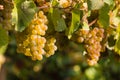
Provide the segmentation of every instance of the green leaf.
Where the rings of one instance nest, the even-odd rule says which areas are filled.
[[[120,56],[120,23],[119,25],[116,32],[117,32],[118,37],[117,38],[114,48],[115,52],[117,52]]]
[[[69,28],[67,33],[69,34],[67,34],[69,39],[73,36],[72,35],[74,32],[75,31],[79,28],[80,22],[80,17],[81,11],[77,10],[73,10],[72,13],[72,19],[71,24]]]
[[[37,8],[33,1],[34,0],[14,0],[15,2],[15,4],[12,15],[13,16],[12,23],[14,26],[15,24],[15,30],[18,31],[22,31],[26,28],[33,17],[35,13],[37,10]]]
[[[57,0],[52,0],[51,3],[52,1],[52,6],[55,6],[59,4]]]
[[[114,3],[114,1],[112,0],[102,0],[109,5],[113,5]]]
[[[112,24],[116,25],[115,26],[119,25],[120,21],[120,16],[117,15],[118,11],[119,13],[119,8],[117,8],[113,11],[113,15],[110,17],[114,17],[112,18],[113,22]]]
[[[105,28],[109,27],[109,15],[108,15],[110,8],[106,3],[99,11],[99,21],[98,21],[101,27]]]
[[[59,9],[53,9],[53,11],[51,11],[51,18],[53,22],[55,30],[56,31],[60,32],[65,30],[67,28],[64,20],[62,17],[61,12]]]
[[[89,0],[87,1],[89,10],[97,10],[101,8],[102,8],[102,7],[104,4],[105,3],[101,0]]]
[[[47,32],[50,33],[54,31],[54,25],[51,18],[51,13],[48,13],[47,18],[49,22],[48,24],[48,28]]]
[[[9,41],[8,36],[6,30],[4,30],[0,25],[0,54],[3,54],[5,52]]]

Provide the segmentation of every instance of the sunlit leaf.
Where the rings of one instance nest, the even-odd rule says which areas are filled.
[[[114,1],[112,0],[102,0],[109,5],[113,5],[114,3]]]
[[[65,30],[67,28],[66,25],[65,21],[62,17],[61,12],[59,9],[53,9],[52,13],[51,14],[51,18],[54,25],[55,31],[56,31],[60,32]]]
[[[109,15],[108,14],[110,9],[108,5],[106,3],[99,11],[99,23],[103,28],[107,28],[109,25]]]
[[[13,5],[15,5],[13,11],[12,16],[13,14],[13,19],[12,24],[15,25],[15,30],[20,31],[24,30],[27,26],[33,17],[35,13],[37,10],[36,6],[33,1],[34,0],[15,0],[15,4]]]
[[[117,8],[113,11],[113,15],[109,17],[113,17],[112,18],[113,23],[111,23],[115,25],[115,26],[119,25],[120,21],[120,16],[117,15],[118,11],[119,13],[119,8]]]
[[[101,8],[102,8],[102,7],[104,4],[105,3],[101,0],[88,0],[88,8],[91,10],[97,10]]]
[[[114,48],[116,52],[120,55],[120,23],[117,29],[117,34],[118,36],[116,41],[115,46]]]
[[[52,6],[54,6],[58,5],[58,1],[56,0],[52,0],[51,3],[52,1]]]
[[[75,32],[73,31],[76,31],[80,24],[80,16],[81,12],[78,10],[73,10],[72,13],[72,19],[71,24],[67,33],[68,33],[68,38],[71,38],[73,33]]]

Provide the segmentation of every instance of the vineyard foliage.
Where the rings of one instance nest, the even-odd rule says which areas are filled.
[[[79,46],[79,50],[82,55],[87,59],[85,59],[89,65],[94,65],[98,62],[100,57],[106,50],[110,50],[114,52],[116,56],[117,54],[120,55],[120,0],[0,0],[0,53],[2,56],[5,52],[7,48],[7,46],[11,40],[12,38],[8,35],[12,34],[15,36],[16,40],[17,49],[16,51],[32,58],[32,60],[43,60],[44,57],[49,57],[52,55],[57,55],[53,53],[55,53],[61,51],[65,51],[67,52],[68,47],[72,44]]]

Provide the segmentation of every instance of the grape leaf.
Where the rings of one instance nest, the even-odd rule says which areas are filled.
[[[52,6],[57,6],[59,4],[57,0],[52,0],[51,3],[52,1]]]
[[[89,10],[97,10],[101,8],[102,8],[102,7],[104,4],[105,3],[101,0],[89,0],[87,1]]]
[[[53,11],[51,11],[51,18],[53,22],[55,30],[56,31],[60,32],[65,30],[67,28],[64,20],[61,15],[61,11],[58,9],[53,9]]]
[[[0,25],[0,54],[3,54],[5,52],[9,41],[8,36],[6,30],[4,30]]]
[[[49,20],[48,24],[48,28],[47,32],[50,33],[54,31],[54,25],[52,21],[51,15],[50,11],[47,16],[48,22]]]
[[[99,11],[99,20],[98,21],[101,27],[106,28],[109,26],[109,15],[108,15],[110,8],[106,3]]]
[[[115,26],[119,25],[120,21],[120,16],[117,15],[118,11],[119,13],[119,8],[115,8],[117,9],[113,10],[113,15],[109,17],[112,17],[113,23],[111,23],[115,25]]]
[[[26,28],[33,17],[35,13],[37,10],[37,8],[33,1],[34,0],[13,0],[15,1],[14,4],[15,5],[13,10],[12,17],[13,15],[12,24],[15,25],[15,30],[18,31],[22,31]]]
[[[114,48],[116,53],[117,52],[120,56],[120,23],[119,25],[116,32],[117,32],[118,38],[117,38]]]
[[[72,13],[72,19],[71,24],[67,33],[69,34],[67,34],[69,39],[72,37],[72,34],[75,33],[73,32],[77,30],[80,24],[80,17],[81,11],[77,10],[73,10]]]
[[[114,3],[114,1],[112,0],[102,0],[109,5],[113,5]]]

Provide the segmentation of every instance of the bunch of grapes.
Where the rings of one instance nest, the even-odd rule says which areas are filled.
[[[55,45],[56,39],[53,37],[49,37],[48,36],[47,41],[45,45],[45,47],[46,55],[45,53],[46,57],[48,57],[54,54],[57,49],[57,46]]]
[[[17,52],[19,53],[23,53],[27,56],[29,56],[33,59],[31,60],[41,60],[43,59],[43,55],[47,56],[48,57],[54,54],[57,49],[57,47],[55,45],[56,39],[53,37],[47,37],[45,38],[46,30],[48,29],[47,25],[48,21],[46,16],[44,15],[43,11],[39,11],[39,12],[35,14],[34,18],[26,29],[22,32],[17,32],[16,36],[17,46]],[[47,38],[47,41],[46,39]]]
[[[89,65],[92,65],[96,64],[99,59],[101,50],[102,50],[101,42],[104,36],[104,29],[95,27],[93,30],[85,30],[81,29],[77,31],[78,39],[77,37],[77,42],[82,43],[86,44],[85,45],[85,48],[88,53],[87,56],[88,56],[87,61]]]
[[[17,48],[17,52],[19,53],[23,53],[27,56],[32,56],[30,57],[34,60],[40,60],[44,57],[42,55],[46,54],[45,53],[44,47],[45,47],[46,40],[44,36],[48,27],[47,26],[47,18],[42,11],[39,11],[39,12],[35,14],[34,18],[29,25],[23,32],[19,32],[16,34]]]
[[[11,30],[12,29],[11,26],[12,26],[11,21],[12,15],[11,15],[13,7],[14,7],[13,2],[12,0],[0,0],[0,5],[3,5],[1,7],[2,9],[0,11],[0,23],[2,24],[3,28],[5,28],[7,30]]]

